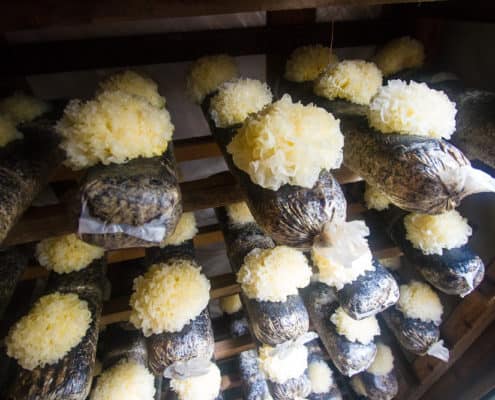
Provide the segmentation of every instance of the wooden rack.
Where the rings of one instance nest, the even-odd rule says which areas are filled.
[[[495,313],[495,288],[489,278],[495,276],[495,265],[491,264],[487,269],[487,278],[482,285],[455,308],[442,325],[442,336],[451,348],[451,360],[447,363],[439,362],[430,357],[416,357],[410,362],[404,357],[398,357],[401,380],[401,399],[417,399],[454,364],[492,321]],[[22,219],[7,238],[8,245],[13,245],[39,240],[46,237],[75,231],[77,224],[76,220],[68,220],[63,203],[59,206],[38,207],[28,210]],[[228,173],[222,173],[209,178],[181,184],[184,198],[185,209],[191,211],[225,205],[243,198],[232,176]],[[219,156],[219,149],[210,139],[201,138],[188,141],[188,145],[176,144],[176,156],[181,161]],[[128,261],[138,262],[145,256],[143,247],[110,251],[106,254],[110,273],[116,269],[132,269],[134,265]],[[101,325],[127,320],[129,315],[129,295],[112,298],[104,303]],[[242,351],[255,347],[250,337],[224,339],[216,342],[215,353],[218,361],[237,355]],[[240,292],[233,273],[211,277],[211,298],[215,299]],[[402,256],[400,250],[392,245],[387,239],[374,235],[371,242],[374,256],[380,259],[388,259]],[[223,237],[217,225],[201,227],[194,241],[196,248],[222,241]],[[23,281],[47,277],[47,271],[38,264],[27,267],[22,277]],[[343,167],[335,174],[342,185],[355,182],[359,179]],[[76,179],[77,175],[61,167],[51,182],[57,182]],[[351,203],[348,208],[352,217],[359,217],[364,210],[364,206],[359,203]],[[225,378],[225,390],[234,387],[240,382],[234,377]],[[138,274],[125,275],[128,280]],[[204,196],[207,187],[209,196]],[[119,279],[124,275],[118,273]]]
[[[275,75],[280,55],[299,45],[320,42],[328,42],[333,31],[335,47],[378,43],[399,35],[416,33],[423,16],[438,16],[440,7],[426,7],[400,19],[396,18],[402,6],[385,8],[384,19],[315,24],[313,7],[325,5],[365,5],[409,2],[405,0],[261,0],[234,2],[223,0],[196,2],[172,0],[166,2],[151,0],[144,8],[139,1],[126,0],[127,7],[117,7],[112,0],[98,3],[65,1],[65,7],[57,7],[59,1],[51,0],[52,8],[32,0],[23,0],[6,5],[0,18],[4,30],[30,29],[58,25],[61,20],[66,25],[120,21],[147,18],[204,15],[260,10],[267,11],[267,26],[219,31],[172,33],[131,37],[83,40],[3,46],[2,52],[11,56],[0,66],[1,73],[8,76],[104,67],[113,67],[189,60],[208,53],[225,52],[235,55],[268,53],[268,78]],[[384,334],[391,341],[400,378],[400,392],[398,398],[407,400],[439,398],[435,383],[442,385],[446,378],[455,384],[451,374],[459,366],[455,362],[465,356],[469,360],[474,357],[470,348],[478,349],[490,341],[486,336],[493,328],[495,317],[495,261],[487,266],[485,279],[481,286],[462,301],[453,304],[442,326],[442,336],[451,350],[450,362],[444,363],[430,357],[414,357],[403,352],[382,323]],[[71,201],[67,200],[58,205],[29,209],[9,234],[3,245],[9,246],[32,242],[51,236],[73,232],[77,229],[77,216],[71,214]],[[120,294],[104,302],[101,324],[105,325],[128,319],[129,314],[128,303],[132,279],[137,276],[144,249],[134,248],[107,252],[109,278]],[[232,175],[226,172],[203,179],[181,183],[184,211],[191,211],[222,206],[242,199],[242,195]],[[174,141],[175,156],[178,162],[219,157],[221,152],[210,136]],[[215,356],[220,363],[254,346],[251,337],[229,338],[216,332]],[[215,299],[240,292],[233,273],[211,277],[211,298]],[[380,234],[374,234],[371,243],[374,256],[380,260],[401,257],[401,252]],[[201,228],[194,241],[197,248],[224,240],[217,224]],[[61,166],[51,180],[54,185],[63,183],[68,190],[76,188],[79,175]],[[21,285],[47,277],[47,271],[38,265],[30,265],[21,277]],[[342,185],[359,181],[358,177],[342,167],[335,175]],[[239,387],[240,382],[235,372],[223,377],[222,389],[227,390]],[[483,381],[476,386],[475,398],[494,386],[495,378],[490,381],[483,374]],[[348,214],[359,219],[364,211],[362,203],[355,202],[348,205]],[[151,51],[158,43],[171,51],[161,52]],[[15,293],[14,302],[19,301],[20,293]],[[62,52],[64,56],[62,60],[57,56]]]
[[[72,216],[68,213],[69,205],[64,203],[54,206],[30,208],[10,233],[4,243],[15,245],[41,240],[46,237],[74,232],[77,230],[77,216]],[[242,200],[242,195],[231,173],[225,172],[200,180],[181,183],[183,202],[185,211],[191,211],[222,206]],[[124,279],[130,292],[130,283],[141,271],[135,268],[144,256],[145,248],[132,248],[111,251],[107,252],[108,274],[112,284],[122,286]],[[210,137],[174,142],[175,155],[179,162],[220,156],[220,150]],[[130,313],[128,295],[111,298],[104,303],[101,321],[101,326],[128,320]],[[250,335],[238,338],[228,338],[217,341],[215,345],[215,358],[220,361],[233,357],[243,351],[254,348],[254,343]],[[216,299],[240,292],[240,288],[233,273],[211,277],[211,299]],[[200,228],[194,240],[195,248],[223,241],[223,236],[217,224]],[[398,257],[402,253],[388,240],[382,237],[372,242],[374,256],[381,259]],[[49,272],[39,265],[29,265],[21,276],[21,281],[47,278]],[[81,176],[61,166],[50,182],[55,183],[75,181]],[[352,183],[361,179],[343,167],[334,173],[341,184]],[[240,386],[240,380],[233,374],[223,377],[222,389],[227,390]],[[361,203],[351,203],[348,207],[348,214],[356,218],[365,210]],[[118,270],[117,279],[111,279],[113,270]]]

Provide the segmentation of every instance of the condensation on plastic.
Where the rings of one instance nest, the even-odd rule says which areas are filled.
[[[209,370],[211,362],[209,360],[202,358],[195,358],[185,361],[177,361],[172,364],[165,369],[163,373],[163,377],[170,379],[182,380],[207,374]]]
[[[273,357],[277,357],[283,359],[287,357],[292,349],[296,347],[302,346],[312,341],[318,337],[317,332],[309,331],[292,340],[289,340],[283,343],[276,345],[273,349],[270,354]]]
[[[81,209],[81,214],[79,218],[78,234],[99,234],[103,235],[108,234],[115,234],[122,233],[148,242],[159,243],[164,239],[166,232],[166,228],[165,221],[170,217],[167,215],[161,216],[160,218],[153,220],[148,223],[138,226],[134,226],[127,224],[115,224],[106,222],[92,216],[90,214],[86,201],[83,201]]]
[[[449,351],[444,345],[444,344],[443,340],[439,340],[439,341],[430,346],[427,352],[427,354],[440,360],[444,362],[448,362],[449,360]]]

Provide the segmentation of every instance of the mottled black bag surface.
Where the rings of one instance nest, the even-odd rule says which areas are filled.
[[[12,247],[1,251],[0,252],[0,318],[2,318],[16,287],[17,283],[29,261],[29,254],[27,248]]]
[[[102,305],[106,269],[104,259],[95,261],[88,267],[80,271],[64,274],[51,273],[47,285],[46,293],[60,292],[65,293],[74,293],[87,302],[92,318],[88,329],[81,341],[60,360],[53,364],[35,368],[31,371],[19,367],[19,371],[9,393],[8,399],[13,399],[82,400],[87,399],[91,386],[96,354]]]
[[[150,158],[140,158],[134,159],[125,164],[98,165],[88,170],[81,184],[80,192],[81,204],[81,213],[79,221],[79,233],[83,240],[108,249],[143,246],[145,247],[156,246],[173,232],[182,212],[181,198],[172,147],[170,144],[163,156]]]
[[[63,153],[58,147],[59,139],[53,128],[58,114],[55,110],[44,116],[40,117],[28,123],[22,124],[18,128],[24,135],[24,139],[13,141],[3,148],[0,148],[0,243],[4,240],[10,230],[24,212],[30,205],[47,182],[63,158]]]
[[[149,368],[156,375],[162,376],[166,368],[176,362],[188,361],[194,359],[210,360],[214,353],[214,348],[215,342],[208,306],[203,311],[188,323],[178,332],[163,332],[159,334],[153,334],[146,338],[146,342],[149,356]],[[180,261],[188,262],[200,269],[200,265],[194,259],[195,254],[193,240],[188,240],[178,245],[168,245],[162,248],[156,247],[146,249],[146,262],[150,268],[153,264]],[[165,264],[162,268],[169,268]]]
[[[358,342],[351,342],[344,336],[338,334],[335,325],[329,319],[339,305],[333,289],[322,283],[313,283],[303,290],[303,295],[306,306],[312,322],[333,363],[343,375],[350,376],[354,375],[368,368],[374,360],[377,351],[375,343],[362,344]]]

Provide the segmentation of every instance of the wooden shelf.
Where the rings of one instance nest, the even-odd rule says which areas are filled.
[[[117,322],[127,321],[130,315],[129,306],[129,295],[111,299],[104,304],[101,324],[106,325]],[[210,299],[216,299],[238,293],[240,292],[240,287],[236,282],[235,274],[229,273],[210,277],[211,284]],[[380,259],[398,257],[402,255],[401,251],[386,240],[380,240],[371,242],[372,251],[375,258]],[[38,271],[42,267],[30,267],[27,271],[31,269]]]
[[[124,296],[122,297],[114,298],[104,303],[102,316],[100,324],[103,326],[118,322],[128,321],[130,316],[129,301],[129,296]],[[210,296],[212,300],[238,293],[240,292],[240,288],[236,281],[235,275],[231,273],[216,276],[210,278],[211,285]]]
[[[191,61],[207,54],[225,53],[235,56],[258,54],[286,54],[298,46],[318,43],[329,44],[333,33],[333,47],[345,47],[371,45],[384,42],[395,37],[412,34],[413,30],[412,20],[372,19],[356,21],[338,21],[333,24],[327,23],[253,27],[184,32],[176,32],[104,38],[15,44],[11,45],[0,45],[0,51],[6,55],[0,66],[0,74],[7,77],[21,75],[62,72],[91,69],[125,67],[185,61]],[[155,51],[165,47],[168,51]],[[61,59],[60,54],[65,54]]]
[[[52,206],[30,208],[12,229],[2,244],[5,247],[23,243],[38,241],[44,238],[54,236],[71,233],[77,231],[77,216],[68,210],[78,209],[77,205],[64,204]],[[228,172],[223,172],[204,179],[181,183],[181,187],[183,208],[185,212],[222,206],[243,200],[243,196],[233,176]],[[361,179],[344,167],[334,172],[336,177],[341,183],[355,182]],[[364,210],[362,204],[349,204],[349,213],[354,215]]]
[[[235,2],[224,0],[197,2],[178,0],[149,0],[144,7],[138,0],[125,0],[119,3],[109,0],[84,2],[51,0],[42,3],[31,0],[5,4],[0,19],[4,31],[83,25],[93,25],[158,18],[221,14],[254,11],[302,10],[282,15],[282,24],[276,25],[273,12],[268,14],[266,26],[205,31],[160,33],[137,36],[87,39],[10,45],[4,43],[0,45],[6,61],[0,65],[0,71],[7,80],[14,76],[100,68],[142,65],[192,60],[202,55],[222,52],[234,55],[263,54],[276,58],[300,45],[316,43],[333,44],[334,48],[377,44],[393,37],[417,33],[417,18],[447,16],[440,7],[419,8],[414,0],[258,0],[248,2]],[[451,308],[441,327],[441,335],[450,350],[450,362],[443,363],[431,357],[411,357],[404,353],[385,326],[383,330],[383,339],[392,346],[399,375],[400,392],[398,398],[406,400],[438,398],[446,387],[441,378],[448,375],[452,386],[448,397],[453,398],[458,393],[455,388],[460,359],[468,359],[474,367],[477,359],[470,352],[470,348],[493,329],[495,318],[495,265],[493,261],[487,268],[485,281],[471,294]],[[72,212],[78,206],[65,200],[61,205],[29,209],[4,241],[3,246],[34,242],[47,237],[77,231],[77,216]],[[106,254],[110,281],[124,283],[116,286],[114,296],[104,303],[100,326],[128,320],[130,287],[133,277],[141,272],[145,251],[142,247],[110,251]],[[243,199],[242,194],[231,173],[225,172],[203,179],[181,183],[184,211],[191,211],[222,206]],[[369,5],[395,3],[414,3],[407,7],[395,8],[385,16],[374,20],[327,23],[314,23],[314,11],[308,12],[302,9],[330,5]],[[177,162],[206,159],[221,156],[220,151],[211,136],[173,141]],[[241,352],[256,347],[251,336],[232,338],[219,335],[215,345],[215,358],[223,363]],[[234,273],[211,277],[211,298],[216,299],[240,292]],[[401,257],[401,251],[379,235],[373,235],[370,241],[374,256],[379,259]],[[222,242],[223,236],[217,224],[201,228],[194,241],[196,247]],[[74,190],[82,174],[60,167],[51,181],[55,187],[71,186]],[[38,265],[31,265],[24,272],[20,286],[24,288],[38,285],[49,273]],[[341,184],[356,182],[361,179],[344,168],[334,173]],[[222,390],[239,387],[241,382],[235,374],[227,373],[222,378]],[[360,202],[351,202],[348,207],[349,218],[359,218],[365,209]],[[462,16],[469,6],[450,7],[453,19]],[[493,21],[494,17],[473,9],[473,18]],[[27,306],[30,297],[23,290],[14,301]],[[281,76],[268,61],[267,76]],[[401,10],[411,10],[403,16],[396,18]],[[296,24],[289,24],[294,16],[298,17]],[[493,387],[485,381],[476,384]],[[298,18],[306,12],[309,18]],[[156,48],[168,48],[159,53]]]
[[[5,247],[42,240],[43,238],[72,233],[77,231],[77,216],[70,214],[64,206],[58,207],[49,206],[41,208],[43,210],[28,210],[21,219],[12,229],[7,237],[1,245]],[[211,186],[206,194],[203,190],[193,191],[188,191],[187,194],[183,194],[183,203],[185,212],[224,206],[236,202],[242,201],[243,197],[236,184],[224,184],[226,185]],[[348,205],[348,215],[355,215],[365,210],[364,206],[358,203]]]
[[[220,157],[221,153],[219,148],[215,142],[212,136],[193,137],[192,138],[175,140],[173,141],[175,158],[177,162],[196,160],[214,157]],[[51,178],[51,182],[70,181],[78,181],[83,175],[84,171],[74,171],[62,165],[56,170],[55,175]]]
[[[401,374],[399,394],[397,398],[408,400],[417,400],[422,398],[428,391],[464,354],[469,348],[483,333],[488,326],[495,321],[495,286],[493,281],[487,277],[495,272],[495,261],[486,268],[486,278],[478,288],[462,300],[452,311],[442,323],[440,337],[449,349],[450,355],[448,362],[443,362],[431,356],[413,356],[410,361],[404,357],[398,343],[394,352],[396,366]]]
[[[441,380],[434,384],[421,398],[424,400],[434,400],[442,398],[447,399],[469,399],[490,398],[489,395],[493,388],[493,382],[495,382],[495,369],[493,366],[493,355],[495,352],[495,323],[492,322],[488,328],[481,335],[458,360],[455,364],[450,367]]]
[[[170,17],[202,16],[209,15],[259,11],[293,10],[338,5],[348,5],[361,6],[381,4],[418,3],[414,0],[261,0],[241,1],[219,0],[197,1],[169,0],[165,1],[155,0],[148,0],[145,7],[139,0],[129,0],[118,2],[111,0],[81,2],[74,0],[53,0],[41,2],[34,0],[22,0],[15,2],[8,2],[4,4],[0,20],[3,32],[46,27],[111,23],[122,21],[129,21]],[[439,1],[437,0],[422,0],[422,2]]]
[[[145,255],[145,249],[141,247],[136,248],[131,248],[107,251],[106,255],[107,263],[110,265],[143,258]],[[201,247],[213,243],[223,242],[223,236],[217,225],[210,225],[212,226],[200,227],[198,233],[193,240],[195,247]],[[49,272],[43,267],[39,265],[31,265],[33,266],[28,266],[21,277],[21,280],[29,280],[33,279],[46,278]]]
[[[130,248],[108,251],[106,255],[108,265],[117,264],[126,261],[141,259],[145,256],[145,248]],[[194,239],[194,244],[196,248],[215,243],[223,242],[223,235],[217,224],[212,226],[201,227]],[[372,243],[372,249],[374,256],[378,259],[388,259],[402,256],[402,252],[396,247],[386,240],[382,240]],[[34,265],[26,268],[20,280],[28,280],[48,277],[48,271],[44,268],[38,265]],[[234,293],[228,292],[217,297],[225,296]]]

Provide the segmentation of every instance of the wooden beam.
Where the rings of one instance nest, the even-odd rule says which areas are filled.
[[[447,363],[442,362],[435,358],[429,356],[417,357],[412,366],[417,376],[421,383],[417,386],[412,388],[404,398],[408,400],[416,400],[421,398],[449,369],[469,348],[495,319],[495,289],[492,282],[485,280],[480,287],[469,295],[456,307],[447,320],[441,325],[441,336],[445,341],[450,351],[450,357]],[[488,273],[491,274],[495,268],[495,264],[491,263],[487,268]]]
[[[12,229],[2,245],[6,247],[11,245],[36,241],[49,237],[59,235],[66,234],[77,231],[77,216],[68,211],[74,209],[69,205],[61,205],[32,208],[27,211],[20,220]],[[231,174],[226,172],[211,176],[211,177],[181,184],[182,199],[184,211],[192,211],[206,208],[215,207],[239,201],[243,198],[239,190],[235,181]]]
[[[71,233],[77,231],[77,216],[70,211],[78,208],[76,206],[65,204],[53,206],[30,208],[12,229],[2,245],[6,247],[18,244],[37,241],[48,237]],[[237,202],[243,200],[243,196],[233,176],[228,172],[224,172],[199,180],[181,183],[181,187],[183,208],[185,212],[218,207]],[[336,178],[342,183],[361,179],[354,174],[344,168],[335,171]],[[363,206],[357,203],[350,205],[350,212],[355,214],[364,210]]]
[[[138,260],[144,258],[145,254],[145,248],[133,248],[114,250],[106,252],[107,264],[110,265],[132,260]],[[208,245],[209,244],[223,242],[223,235],[217,224],[205,227],[201,227],[198,233],[194,239],[194,244],[196,248]],[[374,257],[380,260],[399,257],[403,254],[400,249],[392,245],[389,242],[380,241],[371,243]],[[20,280],[29,280],[48,277],[48,271],[43,267],[39,265],[31,265],[26,268]],[[232,278],[227,276],[218,279],[224,279],[224,284],[217,287],[218,298],[232,294],[232,284],[237,291],[237,285],[234,285]],[[226,293],[222,293],[224,289]]]
[[[296,47],[307,44],[322,43],[329,44],[332,29],[330,23],[296,24],[288,26],[269,26],[186,32],[177,32],[132,36],[18,44],[1,46],[0,51],[4,55],[0,68],[0,73],[4,76],[27,75],[113,67],[125,67],[193,60],[205,55],[219,53],[227,53],[235,56],[255,54],[286,54]],[[334,47],[344,47],[368,45],[381,43],[394,37],[410,34],[413,26],[411,21],[395,19],[384,20],[340,21],[334,23]]]
[[[228,172],[224,172],[212,176],[208,178],[190,182],[185,182],[181,184],[182,201],[183,207],[185,212],[218,207],[244,200],[243,195],[237,184],[234,177]]]
[[[421,400],[452,399],[463,399],[476,400],[480,399],[491,391],[495,389],[495,360],[494,356],[495,352],[495,323],[492,323],[480,337],[474,342],[460,359],[449,369],[445,375],[422,396]]]
[[[106,325],[117,322],[126,321],[128,320],[130,314],[129,305],[129,297],[128,295],[111,299],[104,303],[101,325]],[[216,299],[238,293],[240,292],[240,287],[236,280],[235,274],[231,273],[219,275],[210,278],[211,285],[210,296],[211,299]],[[381,243],[372,243],[372,250],[375,257],[381,259],[381,253],[383,252],[389,256],[394,250],[396,258],[401,255],[400,250],[398,248],[379,242]]]
[[[227,273],[229,274],[224,274],[213,277],[211,280],[212,290],[211,288],[210,295],[211,299],[217,299],[223,297],[229,296],[240,292],[240,286],[237,282],[236,275],[232,273]]]
[[[1,244],[3,247],[7,247],[18,244],[31,242],[54,236],[71,233],[77,231],[77,221],[64,205],[58,205],[56,206],[48,206],[28,209],[14,227],[10,231],[6,238]]]
[[[176,161],[178,162],[202,159],[222,156],[220,149],[211,135],[208,136],[196,137],[191,138],[174,140],[174,150]]]
[[[261,11],[286,10],[293,10],[334,5],[358,5],[362,6],[380,4],[409,3],[417,3],[417,0],[258,0],[242,1],[220,0],[197,1],[171,0],[164,1],[156,0],[148,0],[144,6],[141,0],[87,0],[83,2],[75,0],[46,0],[42,2],[34,0],[19,0],[15,2],[6,2],[2,6],[2,12],[0,16],[0,25],[3,32],[10,31],[32,29],[44,27],[116,22],[158,18],[196,16]],[[422,0],[422,2],[435,1],[437,0]]]
[[[104,303],[102,317],[99,325],[103,326],[117,322],[128,321],[130,316],[129,301],[129,296],[124,296],[111,299]],[[240,292],[240,286],[237,284],[235,275],[231,273],[215,276],[210,279],[211,286],[210,295],[210,299],[216,299],[238,293]]]
[[[136,248],[130,248],[107,251],[106,254],[107,264],[111,265],[127,261],[144,258],[145,254],[145,248],[141,247]],[[194,237],[193,241],[196,248],[223,241],[223,236],[218,225],[209,225],[211,226],[200,227],[198,234]],[[31,265],[26,268],[20,279],[21,280],[28,280],[42,278],[46,278],[49,272],[43,267],[39,265]]]
[[[189,161],[221,156],[220,150],[215,141],[211,135],[196,137],[184,139],[178,139],[173,141],[175,157],[177,162]],[[83,175],[85,171],[74,171],[62,165],[57,170],[50,182],[71,181],[78,181]]]

